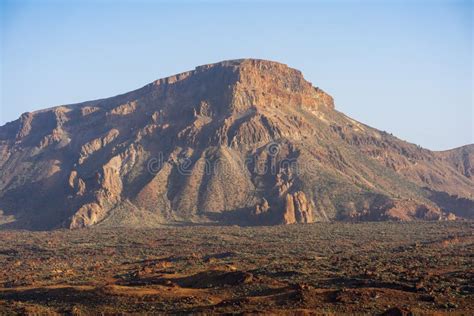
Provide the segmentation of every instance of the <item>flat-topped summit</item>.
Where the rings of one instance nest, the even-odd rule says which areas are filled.
[[[226,74],[236,81],[240,79],[256,76],[262,76],[275,82],[280,78],[288,83],[288,88],[298,88],[298,82],[302,85],[311,84],[306,81],[300,71],[289,67],[285,64],[273,61],[258,59],[236,59],[234,60],[229,60],[198,66],[193,70],[187,71],[171,76],[156,80],[154,84],[173,83],[183,80],[191,76],[196,76],[209,73],[216,75],[217,73]]]
[[[171,76],[156,80],[155,83],[160,84],[164,82],[169,82],[173,83],[193,75],[204,73],[211,71],[222,71],[230,73],[235,73],[251,71],[254,72],[263,71],[268,71],[269,69],[286,71],[290,70],[299,76],[302,76],[301,72],[295,69],[293,69],[282,63],[267,60],[259,59],[244,58],[242,59],[226,60],[218,62],[196,66],[195,69],[176,74]]]
[[[335,110],[332,97],[305,80],[301,72],[280,63],[255,59],[238,59],[200,66],[193,70],[158,80],[141,88],[115,97],[52,108],[24,114],[17,120],[0,127],[0,227],[47,229],[62,227],[79,228],[93,225],[114,226],[155,226],[163,224],[207,223],[256,225],[261,224],[285,224],[340,220],[438,220],[473,216],[472,179],[472,150],[460,149],[442,153],[431,152],[358,122]]]
[[[215,99],[219,97],[226,100],[214,105],[221,108],[220,112],[224,108],[232,112],[242,112],[251,109],[270,107],[277,104],[274,99],[278,98],[278,104],[290,107],[307,107],[313,110],[324,108],[334,109],[333,98],[317,87],[313,87],[311,83],[305,80],[301,72],[281,63],[257,59],[237,59],[199,66],[194,70],[161,79],[154,82],[153,86],[162,91],[166,90],[185,89],[189,92],[198,94],[197,98],[204,97],[210,99]],[[205,96],[208,92],[211,96]]]
[[[203,71],[207,69],[214,68],[221,68],[242,69],[247,70],[253,67],[254,68],[262,70],[274,68],[275,69],[290,69],[297,72],[301,75],[300,71],[291,68],[287,65],[279,62],[261,59],[249,58],[241,58],[243,59],[226,60],[214,63],[207,64],[195,67],[195,71]]]

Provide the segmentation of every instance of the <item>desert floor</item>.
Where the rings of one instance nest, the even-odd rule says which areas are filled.
[[[157,229],[90,229],[46,232],[0,231],[0,314],[69,314],[169,312],[174,313],[224,313],[231,312],[270,313],[373,313],[445,313],[474,314],[474,222],[418,222],[404,223],[380,222],[376,223],[328,223],[267,227],[233,227],[214,226],[168,227]]]

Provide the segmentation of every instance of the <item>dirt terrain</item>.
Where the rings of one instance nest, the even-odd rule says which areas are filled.
[[[97,228],[46,232],[0,231],[0,314],[71,314],[167,312],[178,313],[295,313],[362,313],[398,315],[412,313],[472,314],[474,310],[474,223],[468,221],[438,222],[318,223],[314,224],[258,227],[216,226],[170,227],[147,229],[111,229]]]

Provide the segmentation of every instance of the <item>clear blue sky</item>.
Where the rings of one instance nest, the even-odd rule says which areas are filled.
[[[17,118],[21,113],[52,106],[111,96],[138,88],[158,78],[191,69],[198,65],[229,59],[251,57],[279,61],[301,70],[308,80],[333,95],[338,109],[358,120],[430,149],[442,150],[474,142],[473,119],[473,63],[472,59],[473,27],[473,3],[468,1],[375,1],[358,3],[354,1],[324,2],[214,1],[11,1],[1,0],[1,83],[0,125]]]

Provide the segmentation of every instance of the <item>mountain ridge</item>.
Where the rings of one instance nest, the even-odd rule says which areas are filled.
[[[192,70],[157,80],[136,90],[109,98],[61,106],[24,114],[17,120],[0,127],[0,224],[3,216],[3,227],[46,229],[62,227],[78,228],[94,225],[125,226],[132,225],[158,225],[174,223],[211,223],[253,225],[302,223],[337,220],[394,220],[471,218],[473,214],[473,144],[442,152],[434,152],[409,143],[350,118],[335,109],[333,98],[304,79],[302,73],[281,63],[254,59],[240,59],[199,66]],[[157,162],[154,169],[150,170],[151,161]]]

